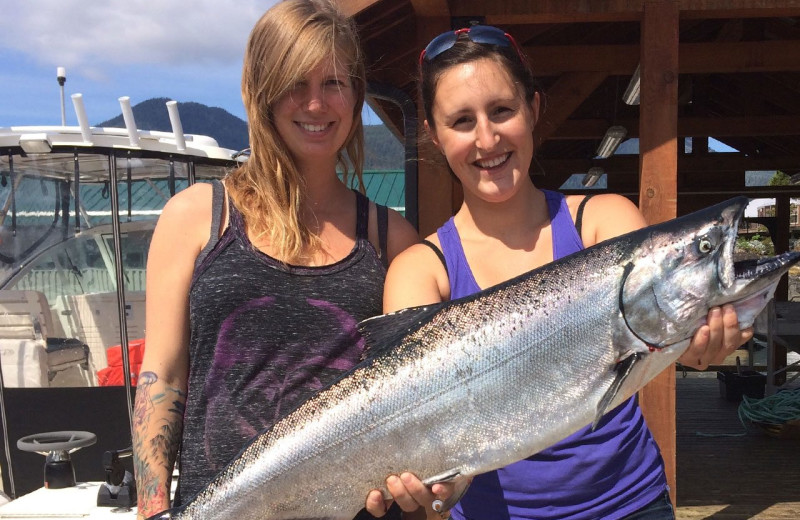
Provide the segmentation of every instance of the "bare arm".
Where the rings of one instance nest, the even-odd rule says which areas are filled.
[[[186,397],[185,390],[164,385],[155,373],[149,371],[140,373],[138,384],[134,417],[133,444],[139,518],[145,518],[169,508],[170,478],[180,442],[183,423],[183,411]]]
[[[387,248],[387,257],[390,264],[396,256],[412,245],[419,242],[419,236],[417,232],[414,228],[401,214],[389,208],[388,213]],[[373,202],[370,207],[369,234],[369,239],[377,251],[380,247],[377,218],[377,207]]]
[[[439,302],[449,298],[449,285],[446,272],[440,260],[427,245],[415,244],[395,257],[388,271],[384,288],[384,312],[391,312],[405,308]],[[454,491],[454,484],[436,484],[429,490],[414,474],[404,473],[400,475],[391,475],[386,482],[387,488],[403,511],[403,520],[441,520],[441,516],[430,507],[435,499],[447,499]],[[385,504],[380,491],[373,491],[369,494],[366,504],[367,509],[373,516],[382,516],[391,501]],[[439,242],[432,236],[428,240]]]
[[[446,271],[442,263],[429,246],[422,244],[415,244],[400,254],[393,260],[387,273],[384,289],[383,309],[385,313],[391,312],[410,307],[440,302],[449,298],[449,283]]]
[[[178,194],[168,202],[155,229],[148,256],[146,318],[146,347],[137,389],[134,414],[133,439],[134,468],[137,488],[138,518],[146,518],[170,507],[169,496],[171,476],[181,438],[188,377],[188,345],[189,339],[188,294],[195,259],[208,238],[210,223],[211,190],[209,186],[198,185]]]

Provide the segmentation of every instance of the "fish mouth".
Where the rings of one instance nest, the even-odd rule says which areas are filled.
[[[738,261],[733,264],[734,277],[733,292],[742,294],[739,298],[730,302],[734,307],[741,327],[745,328],[751,326],[769,299],[773,296],[780,277],[788,270],[789,266],[800,261],[800,252],[792,251],[772,257]]]
[[[741,260],[734,263],[734,275],[736,280],[740,280],[755,279],[764,276],[781,268],[788,263],[792,263],[794,258],[800,254],[799,252],[789,252],[775,257]]]

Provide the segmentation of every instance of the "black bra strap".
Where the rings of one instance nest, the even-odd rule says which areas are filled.
[[[431,242],[426,239],[422,239],[421,243],[431,248],[440,260],[445,269],[449,280],[449,273],[446,262],[445,258],[442,252],[435,244]]]
[[[357,238],[368,239],[368,229],[369,207],[370,203],[366,196],[356,190],[353,190],[356,196],[356,202],[357,204],[356,209],[357,213],[356,228],[356,234]]]
[[[584,199],[580,202],[576,215],[575,226],[579,237],[582,237],[581,233],[582,231],[582,220],[584,208],[587,201],[595,194],[589,194],[591,195],[586,195]]]
[[[376,204],[377,214],[377,221],[379,241],[379,256],[385,268],[388,268],[388,207],[380,204]]]

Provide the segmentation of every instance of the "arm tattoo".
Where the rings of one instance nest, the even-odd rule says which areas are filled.
[[[152,469],[160,466],[171,472],[180,443],[186,394],[178,388],[167,387],[163,393],[153,393],[153,386],[158,380],[158,376],[152,372],[144,372],[139,375],[134,414],[134,429],[133,433],[134,461],[139,501],[139,511],[152,515],[163,509],[162,504],[168,504],[170,475],[164,480]],[[162,404],[169,399],[173,399],[167,409],[168,417],[161,419],[155,419],[156,405]],[[157,428],[157,432],[152,438],[148,438],[148,425],[158,420],[161,424]]]

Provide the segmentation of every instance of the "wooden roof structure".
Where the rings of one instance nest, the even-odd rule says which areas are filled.
[[[534,132],[537,148],[533,174],[537,187],[558,189],[569,176],[599,165],[607,174],[608,191],[625,194],[635,200],[650,223],[656,223],[741,193],[753,197],[776,197],[778,220],[786,223],[775,238],[777,251],[788,249],[789,196],[800,196],[800,185],[753,188],[745,186],[746,170],[781,170],[790,175],[800,172],[800,0],[340,0],[340,5],[359,24],[370,83],[398,94],[397,98],[416,105],[416,76],[419,51],[438,33],[478,23],[499,26],[512,34],[528,56],[547,101]],[[442,164],[424,144],[419,147],[418,186],[406,185],[417,190],[420,233],[429,234],[460,205],[460,192]],[[665,456],[673,493],[675,488],[675,375],[667,370],[641,393],[642,406]],[[639,154],[597,159],[596,149],[609,127],[624,126],[628,137],[639,138]],[[402,112],[397,103],[374,97],[371,103],[383,120],[401,136],[408,123],[408,107]],[[622,98],[638,66],[640,70],[640,105],[628,105]],[[711,137],[738,151],[734,153],[710,153],[707,146]],[[692,137],[691,152],[685,150],[683,137]]]
[[[599,143],[609,126],[625,126],[628,137],[639,137],[643,106],[626,104],[621,98],[643,55],[645,6],[662,4],[661,11],[673,11],[678,24],[677,66],[669,80],[677,86],[675,110],[678,137],[693,137],[693,152],[678,154],[678,191],[688,193],[743,193],[745,170],[782,170],[790,175],[800,171],[800,1],[729,0],[669,0],[665,1],[631,0],[345,0],[344,5],[359,23],[371,82],[392,85],[415,101],[417,60],[422,47],[439,32],[477,22],[499,26],[509,31],[525,50],[546,96],[546,108],[536,130],[537,148],[537,187],[558,188],[569,175],[601,165],[608,174],[608,191],[638,195],[638,156],[613,156],[607,160],[593,158]],[[741,153],[711,155],[704,153],[706,139],[711,136]],[[376,103],[399,132],[403,131],[401,118],[393,104],[380,101]],[[664,25],[662,16],[653,25]]]

